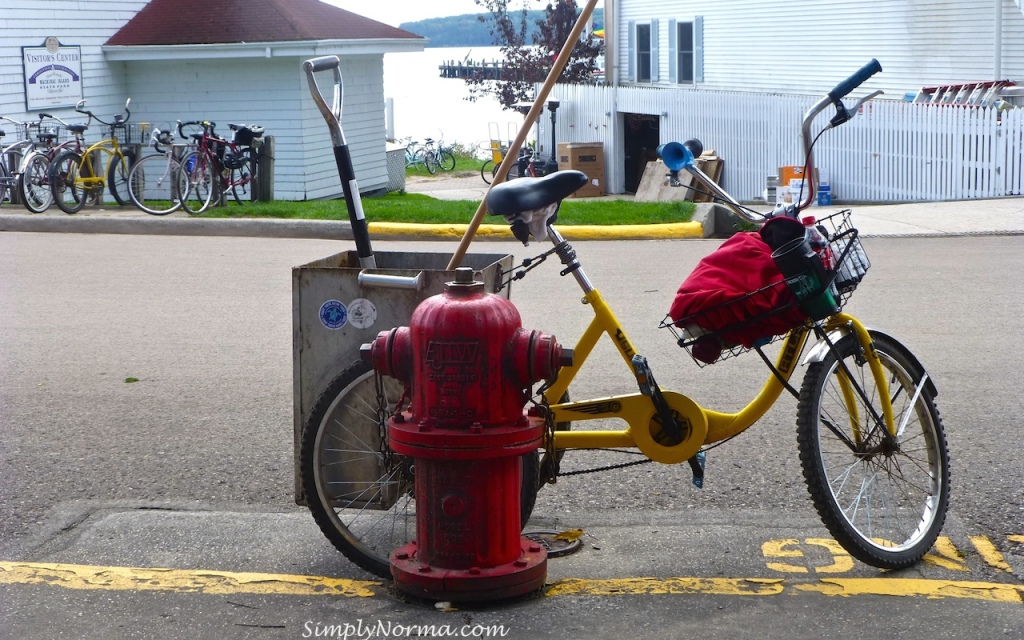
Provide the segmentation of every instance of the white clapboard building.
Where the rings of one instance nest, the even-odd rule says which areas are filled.
[[[385,189],[388,179],[385,145],[385,101],[383,93],[383,54],[423,50],[425,38],[314,0],[106,0],[102,2],[71,0],[6,0],[0,25],[0,114],[18,120],[33,120],[41,110],[75,123],[83,120],[71,107],[45,107],[26,95],[25,48],[39,48],[49,41],[81,51],[80,92],[90,110],[107,118],[120,112],[127,98],[131,98],[132,121],[158,125],[179,120],[213,120],[225,135],[228,123],[260,124],[276,140],[274,192],[277,199],[299,200],[338,197],[341,191],[326,124],[311,99],[301,64],[304,59],[331,54],[340,56],[345,90],[343,123],[362,192]],[[88,141],[96,141],[102,130],[98,125],[89,130]]]

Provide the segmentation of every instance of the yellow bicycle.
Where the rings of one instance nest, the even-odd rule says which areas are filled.
[[[133,151],[122,147],[119,140],[124,140],[130,117],[129,98],[124,107],[124,115],[116,114],[111,122],[104,121],[85,108],[85,100],[79,101],[75,110],[89,116],[89,124],[94,119],[107,127],[108,137],[90,146],[80,153],[72,150],[65,151],[56,157],[50,167],[50,185],[54,201],[64,213],[73,214],[79,212],[87,202],[98,203],[102,201],[104,190],[108,190],[118,204],[124,206],[130,203],[128,177],[136,156]]]
[[[735,413],[702,407],[684,394],[660,388],[649,365],[583,269],[579,256],[552,223],[560,201],[587,183],[585,174],[564,170],[542,178],[518,180],[494,186],[486,196],[490,213],[505,216],[518,240],[549,239],[553,247],[508,277],[517,280],[550,256],[556,256],[583,291],[582,303],[595,315],[573,348],[574,362],[538,391],[531,415],[547,424],[545,450],[539,464],[528,454],[523,461],[523,523],[528,516],[538,486],[557,480],[560,460],[569,450],[629,448],[658,463],[691,465],[695,485],[702,488],[707,450],[745,431],[766,414],[785,390],[797,397],[797,444],[805,482],[818,513],[830,533],[851,555],[872,566],[894,570],[915,564],[932,547],[943,526],[950,496],[949,456],[944,429],[935,401],[936,387],[917,357],[894,337],[866,325],[841,309],[871,266],[847,209],[817,222],[827,237],[829,268],[824,269],[822,255],[806,253],[805,227],[795,217],[814,198],[812,181],[806,198],[765,215],[746,209],[694,165],[701,144],[669,145],[673,155],[664,157],[673,174],[684,169],[738,215],[752,222],[799,229],[800,237],[782,243],[775,256],[791,255],[785,245],[798,246],[809,270],[780,275],[747,293],[691,313],[667,317],[662,323],[700,366],[756,349],[771,371],[756,397]],[[375,375],[367,363],[353,363],[326,388],[304,427],[301,471],[309,506],[326,537],[353,562],[382,577],[389,577],[388,553],[416,537],[411,462],[388,448],[382,418],[392,412],[404,391],[396,380]],[[608,337],[639,386],[637,392],[603,398],[569,399],[569,388],[602,336]],[[837,108],[828,129],[850,120],[873,93],[848,110],[841,100],[881,68],[874,60],[809,109],[802,123],[807,175],[813,176],[813,118],[832,104]],[[367,465],[375,480],[354,482],[336,470],[345,465]],[[625,422],[624,430],[584,430],[577,425],[596,420]],[[784,340],[774,363],[761,349],[774,340]],[[808,365],[798,391],[790,382],[800,362]],[[813,274],[814,286],[800,287]],[[771,244],[762,232],[756,242]]]

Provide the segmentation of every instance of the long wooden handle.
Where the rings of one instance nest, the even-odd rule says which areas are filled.
[[[559,54],[523,123],[497,171],[488,190],[503,182],[512,164],[517,161],[519,152],[532,125],[540,115],[552,88],[561,74],[571,56],[573,48],[578,41],[597,4],[597,0],[588,0]],[[486,212],[486,193],[449,263],[446,269],[453,270],[459,266],[473,239]]]

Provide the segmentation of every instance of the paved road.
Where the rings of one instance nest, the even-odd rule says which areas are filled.
[[[909,571],[885,575],[835,552],[809,506],[795,453],[794,401],[785,401],[749,432],[711,454],[705,490],[692,489],[685,468],[653,466],[566,479],[542,492],[532,526],[587,529],[584,551],[549,563],[549,595],[523,602],[444,613],[422,603],[406,602],[334,553],[304,510],[292,505],[291,267],[349,248],[349,244],[323,240],[0,233],[0,616],[1,638],[295,638],[327,635],[329,624],[507,624],[510,637],[757,637],[817,638],[838,633],[920,638],[1024,638],[1021,577],[1024,572],[1024,445],[1013,435],[1019,422],[1024,306],[1009,284],[1024,268],[1021,237],[873,238],[865,242],[874,267],[848,310],[905,340],[935,378],[953,460],[953,500],[943,542],[929,561]],[[753,355],[699,370],[656,327],[683,275],[718,241],[576,243],[584,264],[666,387],[684,390],[702,404],[732,410],[758,387],[765,373]],[[567,341],[579,334],[590,316],[573,283],[545,264],[512,292],[527,327],[548,331]],[[621,393],[633,384],[624,371],[583,371],[573,397]],[[447,252],[445,243],[379,243],[377,250]],[[525,255],[520,245],[489,242],[485,249]],[[601,456],[574,455],[564,468],[581,468]],[[600,347],[591,363],[614,363],[611,348]]]

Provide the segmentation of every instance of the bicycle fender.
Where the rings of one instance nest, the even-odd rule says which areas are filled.
[[[919,378],[927,371],[918,358],[901,342],[891,335],[883,331],[869,327],[868,332],[873,336],[883,336],[889,340],[898,347],[907,360],[911,362],[916,369],[915,377]],[[820,362],[824,360],[829,351],[828,343],[820,339],[808,352],[802,361],[803,365]],[[828,336],[829,340],[834,343],[852,332],[848,327],[841,327],[831,331]],[[926,381],[926,388],[933,398],[937,396],[938,392],[930,374]]]

